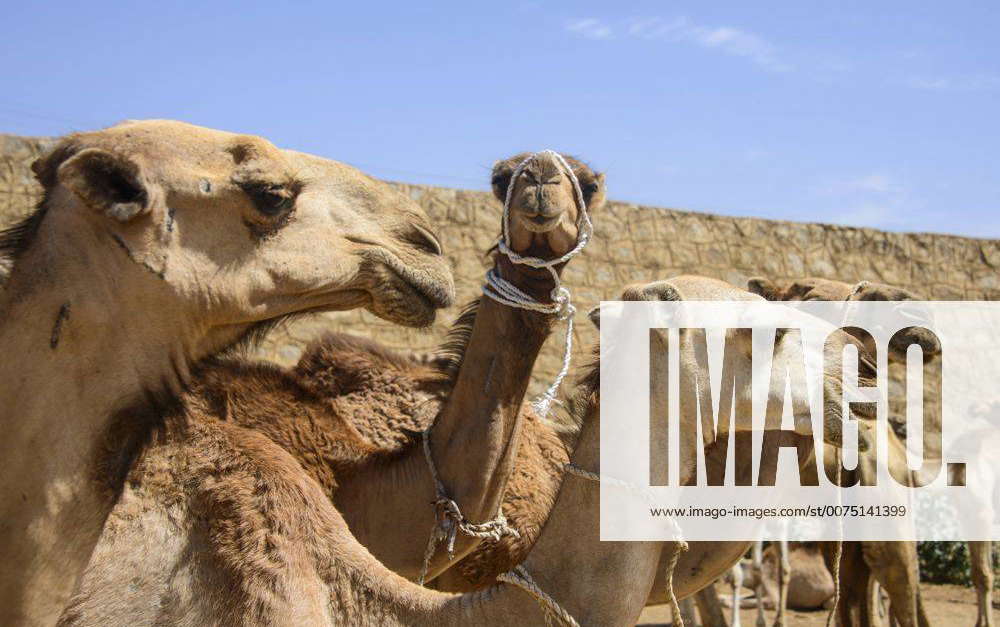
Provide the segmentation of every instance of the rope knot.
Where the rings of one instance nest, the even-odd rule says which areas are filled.
[[[467,536],[498,541],[507,534],[514,538],[520,538],[519,532],[509,524],[501,510],[493,519],[480,523],[472,523],[463,516],[457,503],[448,496],[434,463],[430,448],[429,429],[422,431],[422,441],[424,453],[435,485],[436,497],[432,504],[435,509],[435,523],[429,538],[419,579],[419,586],[424,584],[431,560],[439,544],[444,543],[450,561],[454,559],[454,547],[459,531]]]

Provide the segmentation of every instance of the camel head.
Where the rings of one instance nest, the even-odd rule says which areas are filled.
[[[705,277],[685,275],[666,280],[630,285],[623,290],[620,301],[756,301],[761,297],[721,281]],[[838,447],[843,445],[843,410],[840,401],[843,391],[842,380],[831,374],[823,377],[824,395],[823,440]],[[845,344],[852,344],[858,349],[859,385],[874,385],[875,370],[862,345],[850,334],[839,332],[831,340],[834,349],[832,374],[841,372],[840,362]],[[775,357],[790,364],[806,363],[797,336],[781,334],[776,338]],[[753,346],[750,335],[735,334],[732,338],[736,367],[743,368],[748,374],[753,367]],[[695,370],[701,362],[694,346],[682,335],[680,360]],[[667,381],[667,359],[651,361],[651,380]],[[874,418],[874,408],[866,404],[852,404],[852,417],[868,421]],[[656,344],[660,352],[665,353],[667,349],[667,334],[661,330],[650,334],[651,347]],[[859,427],[859,451],[867,450],[872,442],[868,427]],[[736,430],[747,429],[750,425],[749,420],[737,420]],[[599,327],[599,309],[589,312],[590,319]],[[653,397],[651,403],[667,401]],[[696,420],[691,416],[684,416],[682,420]]]
[[[387,320],[410,326],[428,325],[438,309],[450,305],[454,290],[450,271],[426,215],[413,201],[351,167],[333,161],[277,148],[261,137],[234,134],[171,121],[130,121],[104,130],[74,134],[63,139],[53,151],[32,165],[47,194],[39,228],[58,228],[76,238],[89,234],[103,252],[92,260],[94,272],[114,273],[119,286],[136,294],[162,296],[155,304],[212,328],[245,331],[296,312],[364,308]]]
[[[818,278],[808,278],[786,281],[771,281],[759,276],[748,280],[748,290],[772,301],[880,301],[901,303],[904,308],[907,301],[920,301],[924,299],[910,290],[880,283],[862,281],[856,284]],[[903,313],[914,319],[914,326],[893,337],[889,347],[889,359],[905,364],[907,347],[912,343],[921,346],[924,362],[928,361],[941,352],[940,342],[936,336],[920,326],[919,321],[925,316],[918,311],[910,312],[904,309]],[[870,354],[874,354],[872,346],[866,346]]]
[[[572,180],[556,156],[546,151],[537,154],[525,164],[515,179],[514,175],[520,164],[530,157],[532,153],[522,153],[497,162],[493,168],[491,181],[494,194],[503,203],[509,198],[510,219],[509,223],[511,248],[520,253],[545,258],[559,257],[572,249],[577,242],[580,213],[576,192]],[[603,205],[605,197],[604,175],[596,172],[580,161],[571,157],[563,157],[578,181],[588,212],[592,213]]]

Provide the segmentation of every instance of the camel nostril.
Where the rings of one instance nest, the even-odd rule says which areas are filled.
[[[419,225],[414,224],[409,238],[407,238],[411,243],[423,249],[429,253],[438,256],[443,256],[444,252],[443,246],[435,235],[429,230]]]

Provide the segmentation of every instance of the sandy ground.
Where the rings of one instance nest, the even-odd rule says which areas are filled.
[[[974,627],[976,619],[975,594],[974,589],[956,586],[922,584],[922,595],[931,625],[935,627]],[[827,611],[804,612],[790,611],[787,623],[790,627],[823,627],[826,623]],[[639,624],[650,627],[669,625],[671,616],[668,606],[656,606],[645,609]],[[741,623],[747,627],[755,625],[756,609],[742,609],[741,614]],[[774,611],[765,611],[769,626],[774,617]],[[994,620],[1000,617],[995,615]],[[728,618],[729,610],[726,608]]]

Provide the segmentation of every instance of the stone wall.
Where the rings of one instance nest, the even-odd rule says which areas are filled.
[[[601,299],[614,299],[626,283],[666,278],[683,273],[695,273],[720,278],[742,286],[749,276],[762,275],[772,278],[816,276],[854,282],[865,278],[910,288],[932,300],[993,299],[1000,297],[1000,241],[941,235],[888,233],[872,229],[721,216],[612,202],[593,216],[596,235],[587,250],[567,267],[564,276],[578,309],[575,343],[578,356],[597,338],[583,314]],[[454,269],[461,304],[478,294],[485,269],[483,255],[498,234],[500,206],[489,193],[395,183],[401,191],[418,201],[432,218]],[[431,348],[441,336],[455,312],[446,312],[431,329],[422,331],[393,326],[363,311],[316,316],[277,330],[260,349],[260,355],[286,365],[296,362],[304,344],[327,329],[373,336],[391,346],[415,349]],[[0,135],[0,229],[32,209],[39,192],[29,169],[31,161],[51,144],[51,140]],[[558,371],[562,353],[562,328],[549,340],[536,371],[536,391]]]

